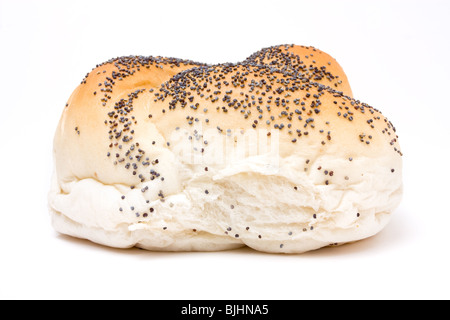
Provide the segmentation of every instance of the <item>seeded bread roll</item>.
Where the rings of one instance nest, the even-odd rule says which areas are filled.
[[[285,59],[285,50],[298,47],[280,46],[263,50],[241,63],[210,66],[177,59],[133,57],[118,58],[98,66],[83,81],[69,100],[56,133],[54,142],[55,172],[49,197],[53,225],[57,231],[112,247],[126,248],[135,246],[151,250],[180,251],[211,251],[237,248],[246,245],[263,252],[299,253],[326,246],[347,243],[374,235],[384,227],[400,201],[402,192],[402,156],[393,125],[377,110],[322,82],[338,79],[333,73],[318,79]],[[348,84],[347,79],[338,85]],[[290,60],[301,60],[294,56]]]

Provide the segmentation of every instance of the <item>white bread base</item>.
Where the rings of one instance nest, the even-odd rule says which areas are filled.
[[[346,159],[338,159],[325,156],[314,159],[304,171],[306,159],[297,155],[281,159],[277,169],[269,168],[261,157],[248,158],[240,162],[227,165],[212,172],[193,172],[195,167],[179,163],[178,171],[179,191],[148,203],[140,188],[145,187],[145,183],[133,190],[123,185],[105,185],[93,179],[72,179],[60,186],[55,173],[49,197],[49,204],[53,225],[58,232],[113,247],[122,248],[136,247],[156,251],[215,251],[233,249],[246,245],[262,252],[300,253],[326,246],[355,241],[375,235],[389,222],[391,213],[400,203],[402,190],[400,157],[384,156],[377,158],[355,158],[351,163]],[[336,172],[333,184],[324,185],[324,173],[315,168],[323,162]],[[150,206],[155,211],[144,218],[141,212],[147,212]],[[133,212],[127,207],[126,202],[134,205]],[[396,175],[386,169],[391,167],[397,170]],[[126,193],[126,200],[121,200],[121,196]],[[123,212],[119,212],[118,208],[124,208]]]

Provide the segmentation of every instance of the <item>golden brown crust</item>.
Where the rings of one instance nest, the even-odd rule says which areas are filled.
[[[108,184],[136,185],[155,177],[155,173],[148,173],[153,161],[152,150],[170,149],[170,134],[179,127],[190,128],[199,123],[205,128],[215,128],[224,135],[228,130],[243,129],[261,129],[278,132],[280,139],[280,156],[285,157],[292,154],[326,154],[344,159],[360,156],[373,157],[390,152],[401,154],[394,127],[379,111],[327,86],[330,81],[346,91],[351,90],[340,66],[332,60],[334,76],[317,79],[318,73],[293,72],[300,64],[273,59],[273,55],[261,55],[261,51],[242,63],[211,66],[175,59],[132,57],[117,58],[100,65],[90,73],[72,95],[64,111],[55,139],[56,165],[59,179],[75,179],[93,178]],[[291,61],[299,54],[310,52],[310,57],[322,62],[330,59],[325,53],[309,47],[286,47],[292,52]],[[342,83],[335,83],[337,72]],[[266,64],[265,57],[271,61]]]
[[[118,135],[118,130],[111,127],[109,113],[113,111],[118,100],[122,97],[128,99],[134,94],[143,89],[155,88],[174,75],[182,71],[203,64],[190,61],[170,58],[130,56],[112,59],[99,65],[89,73],[86,76],[70,97],[63,112],[55,137],[54,146],[56,161],[56,168],[60,177],[73,178],[92,178],[101,180],[107,183],[129,183],[134,180],[134,176],[129,177],[128,170],[119,170],[113,161],[107,161],[114,158],[110,137]],[[131,113],[126,122],[136,122]],[[126,135],[127,128],[123,134]]]
[[[373,157],[388,145],[394,151],[399,151],[393,126],[379,111],[367,105],[298,75],[275,70],[265,66],[244,65],[222,65],[192,69],[178,75],[163,86],[161,94],[157,97],[151,96],[143,104],[151,105],[150,110],[152,117],[150,121],[154,122],[161,132],[171,132],[173,126],[193,126],[197,122],[203,122],[203,127],[219,128],[217,130],[236,129],[252,129],[279,130],[281,142],[280,156],[286,156],[299,150],[317,147],[320,153],[338,154],[347,151],[351,153]]]
[[[349,82],[343,69],[335,59],[326,53],[320,50],[310,46],[285,45],[275,46],[263,49],[255,53],[248,58],[245,62],[252,62],[258,64],[265,64],[285,72],[292,71],[299,73],[304,77],[309,79],[310,81],[319,83],[328,86],[337,91],[341,91],[345,95],[351,97],[353,96]]]

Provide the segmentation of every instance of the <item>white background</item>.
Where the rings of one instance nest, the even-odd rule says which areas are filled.
[[[450,298],[450,166],[449,162],[450,132],[450,1],[286,1],[280,0],[174,1],[44,1],[0,0],[0,296],[9,299],[444,299]],[[404,155],[404,198],[388,227],[375,237],[354,244],[291,256],[258,253],[248,249],[215,253],[154,253],[135,249],[125,250],[111,249],[59,235],[51,228],[47,205],[47,196],[52,168],[52,137],[67,99],[86,73],[101,62],[122,55],[153,55],[170,56],[211,63],[240,61],[261,48],[284,43],[312,45],[334,56],[347,72],[355,97],[381,110],[396,125]]]

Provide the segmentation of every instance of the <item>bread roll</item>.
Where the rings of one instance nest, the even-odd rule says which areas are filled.
[[[292,61],[301,61],[295,54],[298,47],[281,46],[262,50],[243,62],[235,64],[206,65],[177,59],[130,57],[117,58],[100,65],[89,73],[72,95],[64,111],[54,139],[55,172],[49,197],[49,205],[54,228],[59,232],[113,247],[126,248],[135,246],[150,250],[181,251],[211,251],[231,249],[246,245],[260,251],[279,253],[298,253],[366,238],[379,232],[388,222],[392,212],[399,204],[402,192],[402,156],[394,126],[377,110],[345,94],[351,92],[343,70],[332,60],[342,82],[336,84],[336,75],[317,78]],[[280,48],[294,50],[289,62],[266,52],[277,52]],[[334,83],[341,87],[342,91],[333,90]]]

